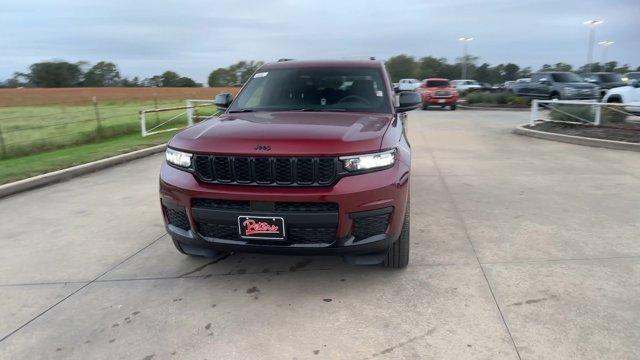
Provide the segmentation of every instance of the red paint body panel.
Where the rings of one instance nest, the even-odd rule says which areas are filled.
[[[169,145],[173,148],[195,153],[284,156],[307,155],[344,155],[379,151],[384,133],[392,119],[392,114],[358,113],[345,113],[277,112],[258,112],[254,113],[239,113],[225,114],[218,118],[206,121],[177,134],[171,141]],[[267,144],[271,146],[271,150],[267,153],[254,150],[257,144]]]

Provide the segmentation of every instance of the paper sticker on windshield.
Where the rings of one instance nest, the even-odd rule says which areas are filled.
[[[376,91],[376,95],[377,97],[381,97],[383,96],[383,92],[381,90],[377,90],[379,91]]]
[[[258,78],[265,77],[267,76],[268,72],[259,72],[261,73],[256,73],[254,76],[254,78]]]

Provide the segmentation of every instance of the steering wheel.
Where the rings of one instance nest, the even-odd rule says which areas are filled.
[[[370,102],[365,98],[355,95],[347,95],[339,100],[337,103],[342,103],[347,101],[347,99],[351,98],[363,103],[367,104],[365,105],[370,105]]]

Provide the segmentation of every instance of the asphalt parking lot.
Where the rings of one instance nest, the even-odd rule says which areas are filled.
[[[528,112],[428,110],[410,113],[410,137],[413,149],[412,190],[412,260],[406,271],[350,266],[333,257],[292,257],[242,254],[216,259],[192,259],[176,253],[161,223],[157,192],[157,176],[161,154],[65,182],[0,200],[0,359],[406,359],[640,359],[640,154],[559,143],[510,134],[513,127],[526,122]]]

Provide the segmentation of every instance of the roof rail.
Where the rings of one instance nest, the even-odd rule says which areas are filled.
[[[291,61],[295,59],[285,58],[280,58],[282,59],[278,59],[277,62],[282,62]]]

